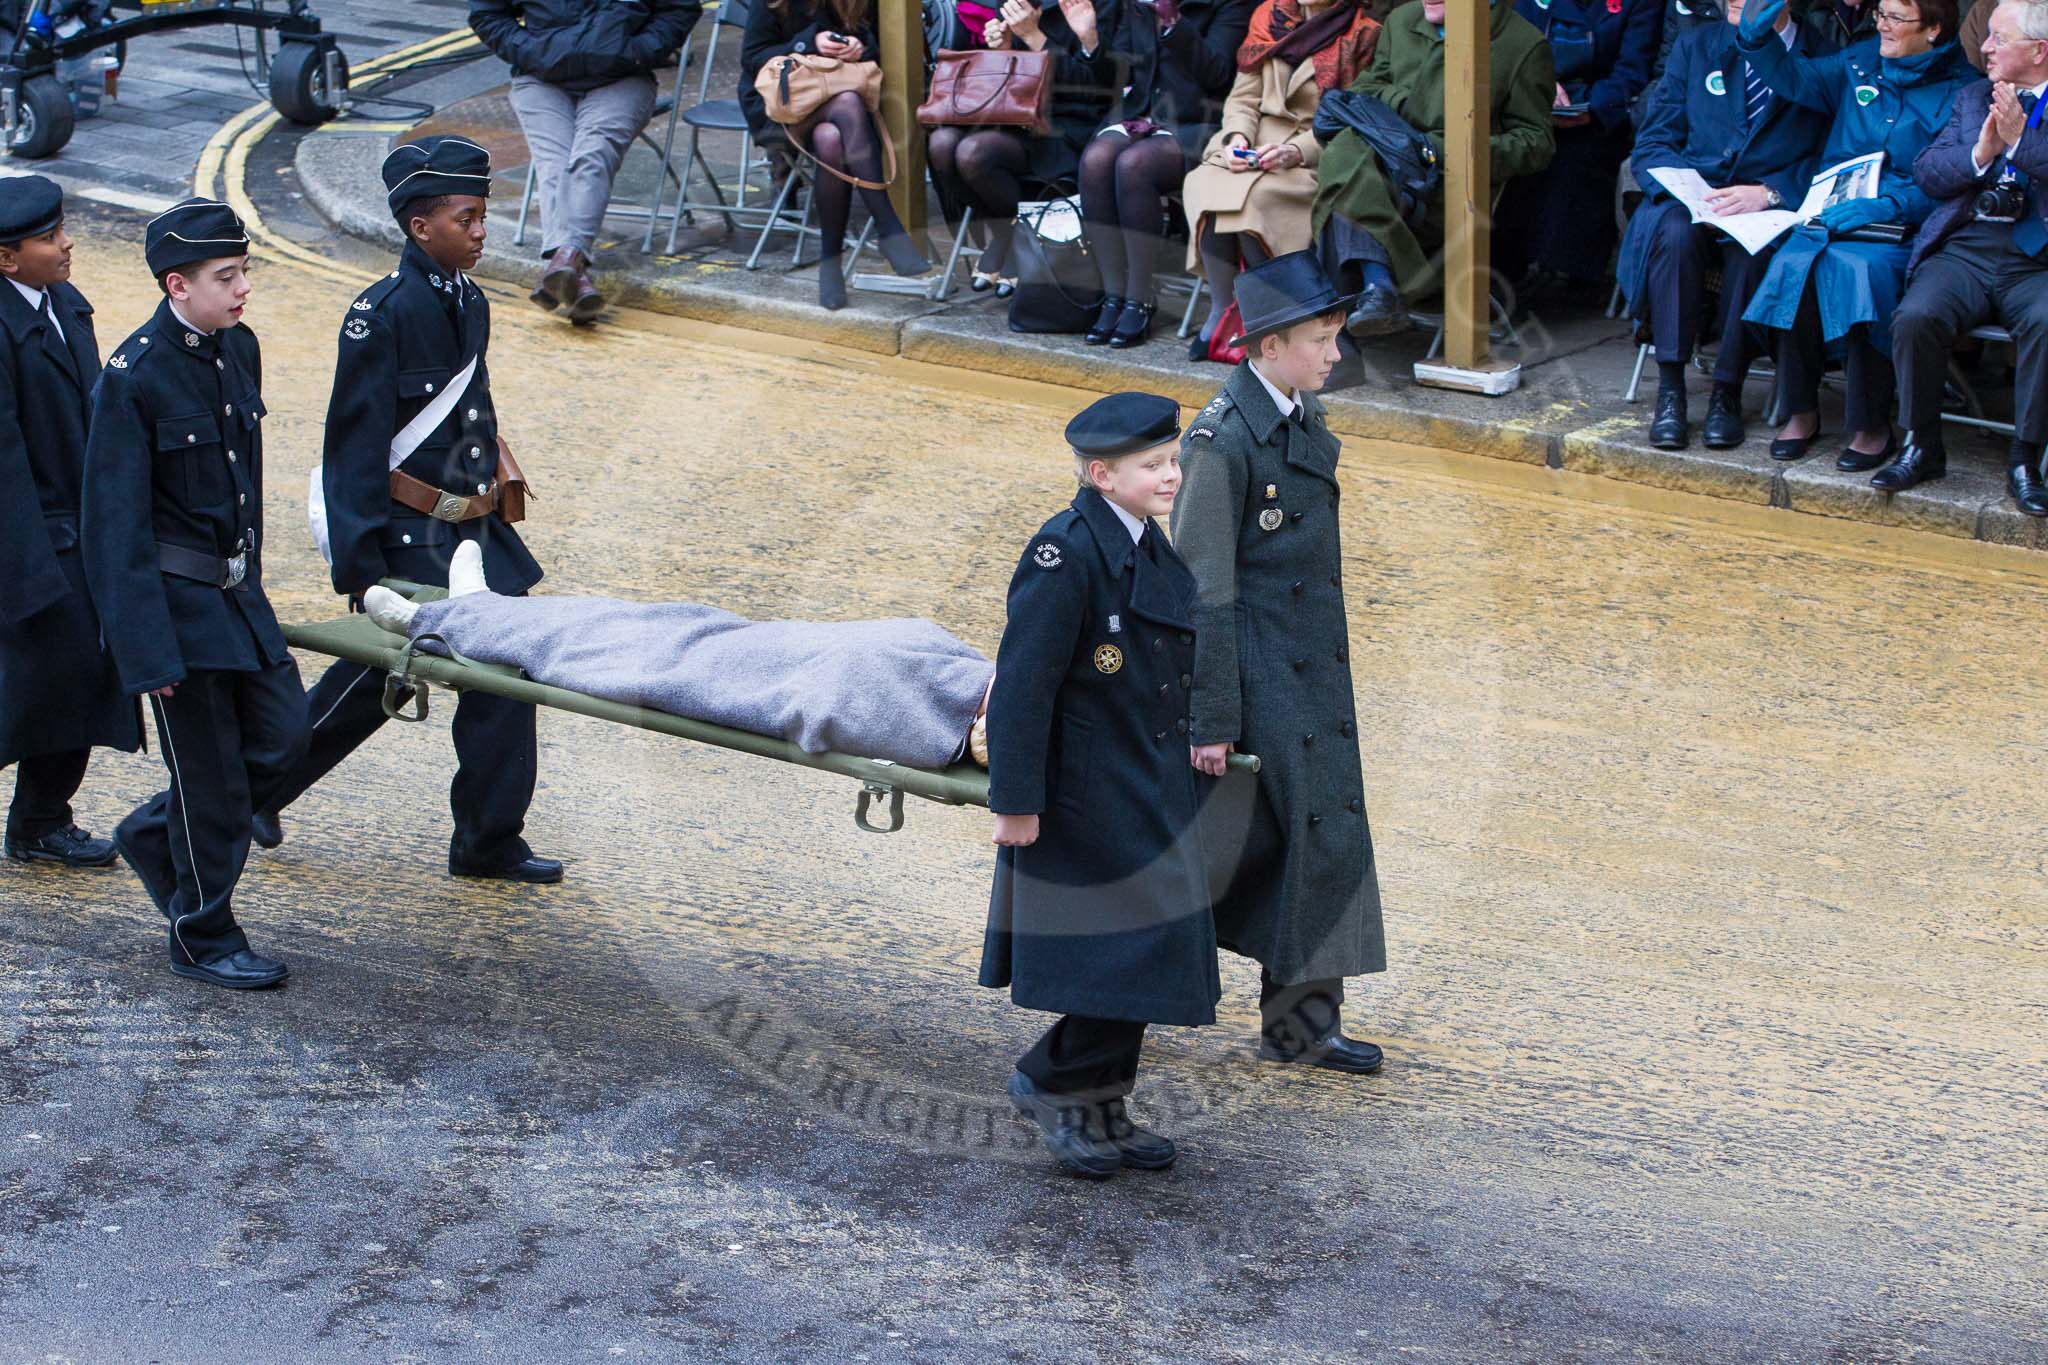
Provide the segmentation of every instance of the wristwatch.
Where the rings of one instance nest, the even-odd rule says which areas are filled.
[[[1766,187],[1768,207],[1773,208],[1781,207],[1784,201],[1782,196],[1775,188]]]

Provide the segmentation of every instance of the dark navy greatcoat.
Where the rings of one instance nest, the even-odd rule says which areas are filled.
[[[1212,1024],[1220,989],[1210,900],[1195,832],[1197,791],[1189,753],[1193,578],[1156,524],[1147,523],[1148,548],[1140,548],[1102,494],[1088,488],[1030,539],[1013,577],[989,710],[990,807],[1000,814],[1040,814],[1040,835],[1032,845],[998,851],[980,978],[982,986],[1009,987],[1018,1006],[1099,1018],[1186,1025]]]
[[[1759,183],[1777,191],[1787,206],[1796,208],[1807,190],[1832,121],[1822,111],[1773,94],[1754,128],[1748,123],[1746,75],[1734,25],[1718,20],[1685,33],[1672,49],[1663,74],[1648,104],[1632,158],[1633,173],[1649,204],[1671,198],[1649,171],[1658,167],[1690,168],[1715,188]],[[1617,272],[1625,296],[1633,301],[1641,291],[1656,214],[1637,213],[1624,236]],[[1795,27],[1794,56],[1820,55],[1812,36]]]
[[[86,575],[107,646],[125,691],[134,695],[182,682],[191,670],[251,672],[288,660],[286,646],[261,581],[262,509],[261,365],[257,337],[245,324],[208,335],[184,327],[165,300],[146,324],[114,349],[95,391],[86,462],[82,528]],[[160,571],[159,543],[223,559],[249,554],[246,579],[230,590]]]
[[[445,274],[416,243],[407,243],[397,268],[354,301],[341,329],[336,374],[327,418],[322,475],[336,591],[355,596],[385,576],[446,586],[448,561],[460,540],[481,539],[487,582],[494,592],[510,595],[528,590],[543,573],[514,531],[495,513],[461,524],[442,522],[390,499],[388,451],[396,434],[443,390],[473,354],[479,361],[466,391],[447,418],[401,463],[400,470],[437,488],[467,496],[488,488],[495,476],[497,428],[487,369],[489,303],[473,282]]]
[[[137,703],[123,694],[110,661],[100,647],[98,618],[91,607],[80,550],[80,507],[92,386],[100,370],[91,306],[74,286],[56,282],[46,293],[58,323],[55,329],[12,285],[0,281],[0,768],[31,756],[65,753],[97,746],[134,750],[142,741]]]

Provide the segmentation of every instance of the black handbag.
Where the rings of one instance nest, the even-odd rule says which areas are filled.
[[[1433,145],[1426,136],[1375,96],[1334,88],[1321,96],[1311,127],[1318,141],[1326,146],[1344,131],[1354,132],[1374,151],[1404,220],[1412,221],[1440,195],[1442,174]]]
[[[1009,326],[1013,332],[1049,334],[1087,332],[1104,300],[1098,271],[1086,247],[1085,234],[1069,240],[1059,240],[1044,233],[1045,220],[1060,205],[1078,214],[1067,201],[1051,201],[1030,214],[1020,214],[1007,260],[1018,282],[1009,305]]]

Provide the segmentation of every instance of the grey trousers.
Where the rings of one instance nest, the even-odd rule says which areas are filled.
[[[614,177],[627,149],[651,117],[656,98],[656,82],[650,73],[618,80],[579,95],[527,75],[514,77],[508,95],[532,154],[542,229],[543,255],[570,248],[589,258],[610,198]]]

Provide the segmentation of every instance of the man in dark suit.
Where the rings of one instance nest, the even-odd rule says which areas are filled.
[[[334,588],[359,605],[362,594],[384,577],[445,586],[453,549],[464,540],[480,541],[489,588],[504,595],[522,594],[543,574],[506,519],[498,433],[488,374],[489,307],[484,295],[465,273],[482,254],[491,177],[487,151],[459,137],[438,137],[397,147],[382,166],[388,204],[409,238],[396,268],[354,300],[342,325],[318,488]],[[470,691],[458,701],[452,730],[459,766],[450,794],[454,825],[448,858],[451,875],[545,883],[561,880],[561,863],[534,857],[521,832],[535,786],[537,739],[533,706]],[[257,821],[257,841],[272,847],[283,837],[277,814],[384,725],[380,670],[342,660],[331,666],[307,696],[314,729],[306,759]]]
[[[1950,350],[1958,334],[1995,318],[2014,335],[2017,344],[2016,431],[2008,456],[2008,492],[2029,516],[2048,517],[2048,495],[2038,467],[2048,435],[2048,191],[2048,131],[2042,130],[2044,89],[2048,89],[2048,6],[2007,1],[1994,11],[1983,47],[1991,77],[1963,90],[1947,128],[1920,154],[1913,169],[1918,187],[1941,203],[1922,226],[1909,267],[1908,287],[1892,322],[1903,424],[1910,434],[1898,455],[1872,476],[1873,486],[1894,491],[1946,474],[1946,454],[1940,427],[1940,407]]]
[[[1691,438],[1683,373],[1704,328],[1708,270],[1718,264],[1722,273],[1718,305],[1721,339],[1703,434],[1708,448],[1729,448],[1743,443],[1742,385],[1756,350],[1741,316],[1769,264],[1769,251],[1752,255],[1732,238],[1692,221],[1691,213],[1650,173],[1657,168],[1691,169],[1715,189],[1709,203],[1716,213],[1739,215],[1797,203],[1805,192],[1829,126],[1828,116],[1775,95],[1735,46],[1735,30],[1744,9],[1742,0],[1731,0],[1724,23],[1694,27],[1674,45],[1634,148],[1632,170],[1646,197],[1628,225],[1617,271],[1633,317],[1650,328],[1660,381],[1648,439],[1659,449],[1685,449]],[[1791,50],[1805,56],[1814,50],[1814,40],[1795,26],[1788,12],[1777,29]]]
[[[69,282],[73,242],[64,231],[62,191],[41,175],[0,181],[0,348],[0,585],[0,767],[16,764],[15,790],[5,826],[4,847],[9,859],[77,867],[106,866],[117,856],[112,842],[91,837],[75,825],[70,802],[82,782],[94,745],[133,751],[141,742],[138,703],[124,694],[101,644],[79,550],[79,519],[91,391],[100,369],[90,304]]]
[[[225,203],[192,198],[149,222],[145,257],[165,296],[152,319],[115,348],[94,392],[82,512],[85,571],[109,651],[128,695],[150,695],[170,786],[120,822],[114,841],[169,924],[172,971],[235,990],[283,983],[287,965],[252,951],[234,912],[234,896],[246,861],[253,814],[304,751],[305,715],[302,683],[262,586],[259,553],[263,528],[261,359],[256,336],[240,319],[249,291],[246,232]]]

